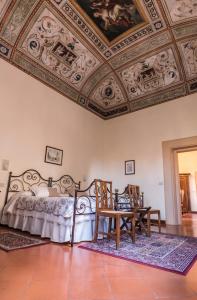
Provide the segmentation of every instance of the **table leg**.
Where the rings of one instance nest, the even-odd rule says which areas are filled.
[[[107,237],[109,241],[110,240],[111,232],[112,222],[112,218],[109,218],[108,231]]]
[[[120,217],[118,214],[116,217],[116,249],[120,248],[119,247],[120,241]]]
[[[161,220],[160,211],[158,211],[158,221],[159,233],[161,233]]]
[[[131,219],[131,238],[133,243],[135,243],[135,229],[136,231],[135,225],[136,221],[135,220],[135,213]]]
[[[150,212],[148,212],[147,217],[147,229],[148,237],[150,237],[151,233],[151,216]]]

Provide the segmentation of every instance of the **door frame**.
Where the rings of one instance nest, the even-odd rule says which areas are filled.
[[[182,220],[180,194],[179,169],[178,171],[178,153],[197,150],[197,136],[192,137],[166,141],[162,142],[163,161],[164,179],[164,192],[165,200],[166,220],[166,224],[173,225],[180,225],[182,222]]]

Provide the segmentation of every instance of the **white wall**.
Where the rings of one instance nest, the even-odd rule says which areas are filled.
[[[9,169],[16,173],[21,172],[28,168],[36,168],[45,176],[51,176],[55,177],[67,173],[71,174],[77,180],[81,180],[85,175],[89,181],[94,178],[108,179],[113,181],[113,186],[122,189],[129,183],[139,184],[145,195],[145,202],[155,208],[160,208],[164,220],[165,213],[163,174],[162,141],[188,137],[197,136],[197,123],[196,119],[197,103],[197,94],[192,95],[149,108],[108,121],[104,121],[32,78],[4,61],[0,61],[0,145],[0,159],[8,159],[10,163]],[[44,163],[45,145],[53,146],[64,150],[63,167]],[[134,159],[136,163],[136,175],[124,175],[124,161]]]
[[[196,181],[197,167],[197,151],[188,151],[190,152],[186,152],[178,153],[179,173],[190,173],[189,179],[190,183],[190,195],[191,211],[197,211],[197,191],[196,187],[197,183]]]
[[[197,94],[192,95],[149,108],[105,122],[105,135],[106,139],[105,146],[105,157],[103,173],[103,177],[107,178],[113,181],[113,186],[122,189],[129,183],[140,185],[145,197],[145,203],[150,204],[153,208],[157,208],[161,210],[162,219],[165,219],[165,207],[163,179],[163,168],[162,145],[162,141],[188,137],[197,135],[197,123],[196,119],[197,105]],[[124,175],[124,161],[134,159],[136,164],[136,175]]]
[[[52,176],[56,178],[61,175],[65,174],[69,174],[73,176],[75,180],[81,180],[85,177],[95,177],[95,169],[99,171],[100,165],[100,161],[98,161],[100,136],[104,123],[101,119],[77,105],[41,83],[0,59],[0,170],[3,159],[9,159],[9,170],[16,174],[20,173],[29,168],[34,168],[40,171],[44,177]],[[63,149],[63,165],[59,166],[48,164],[44,162],[45,150],[46,145],[52,146],[58,148]],[[8,173],[0,172],[0,183],[4,182]],[[4,188],[1,185],[0,190]]]

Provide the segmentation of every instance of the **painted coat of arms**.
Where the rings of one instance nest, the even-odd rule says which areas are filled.
[[[128,0],[75,0],[74,2],[82,12],[83,15],[87,14],[94,26],[98,28],[106,38],[108,42],[112,42],[117,39],[123,34],[127,32],[128,30],[133,29],[144,24],[145,20],[143,12],[141,7],[136,3],[140,1]]]

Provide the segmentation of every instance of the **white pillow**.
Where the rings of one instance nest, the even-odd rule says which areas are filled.
[[[24,197],[28,196],[32,196],[32,191],[20,191],[15,193],[11,196],[13,197],[14,196],[19,197],[22,196],[20,197],[24,196]]]
[[[60,197],[70,197],[70,194],[66,193],[64,194],[59,194]]]
[[[33,186],[31,189],[34,195],[38,197],[48,197],[49,195],[49,191],[47,187],[39,186]]]

